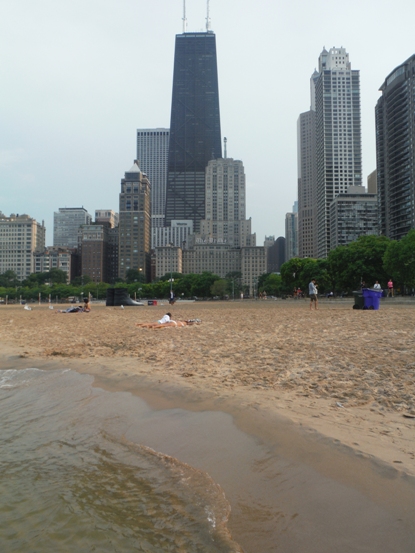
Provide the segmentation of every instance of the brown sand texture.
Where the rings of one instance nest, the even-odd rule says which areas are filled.
[[[35,362],[53,361],[110,380],[127,383],[132,377],[139,386],[140,380],[153,387],[174,386],[192,396],[236,404],[248,412],[279,413],[305,428],[352,448],[361,454],[381,460],[406,473],[415,475],[415,303],[382,302],[380,311],[352,310],[352,300],[319,302],[319,309],[310,311],[308,300],[284,300],[179,303],[171,307],[166,305],[121,308],[96,305],[89,314],[60,314],[44,305],[33,305],[31,312],[20,306],[1,306],[0,325],[4,353],[30,359],[30,366],[37,366]],[[135,323],[149,322],[158,320],[167,311],[171,311],[175,320],[201,318],[201,324],[182,328],[150,329],[136,327]]]

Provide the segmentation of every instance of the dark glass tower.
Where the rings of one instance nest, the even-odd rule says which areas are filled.
[[[376,118],[377,181],[378,190],[379,226],[380,233],[394,240],[398,240],[404,237],[415,225],[415,78],[415,55],[413,55],[390,73],[381,87],[382,94],[377,103],[375,112]]]
[[[185,219],[193,221],[195,233],[200,231],[200,221],[205,218],[205,170],[209,160],[222,157],[221,144],[219,101],[215,33],[209,31],[201,33],[187,33],[176,35],[169,147],[165,221],[165,226],[170,226],[172,220]]]

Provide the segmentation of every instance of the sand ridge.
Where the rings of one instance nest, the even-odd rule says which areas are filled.
[[[318,311],[310,311],[306,300],[266,301],[202,302],[127,308],[95,306],[89,314],[60,314],[44,305],[36,306],[29,312],[19,306],[1,306],[0,311],[1,340],[22,357],[71,362],[84,360],[86,368],[93,375],[126,379],[140,376],[159,385],[173,384],[211,397],[236,401],[249,410],[277,411],[295,422],[351,447],[361,453],[379,458],[399,469],[415,475],[415,394],[415,305],[382,304],[379,311],[353,311],[351,301],[335,302],[321,300]],[[203,324],[183,328],[153,329],[137,328],[134,323],[158,320],[168,310],[177,319],[201,319]]]

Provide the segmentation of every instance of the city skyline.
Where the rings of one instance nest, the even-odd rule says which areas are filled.
[[[90,212],[103,207],[117,210],[119,177],[135,156],[137,128],[169,127],[175,35],[182,31],[182,1],[162,1],[150,4],[141,0],[126,0],[122,5],[109,0],[85,3],[75,0],[68,6],[45,0],[36,6],[27,0],[5,1],[0,9],[0,45],[5,56],[1,70],[5,86],[0,114],[3,130],[0,139],[0,205],[3,213],[27,213],[47,226],[47,245],[52,245],[53,213],[61,207],[83,206]],[[243,161],[247,177],[246,216],[252,218],[252,232],[256,232],[259,245],[266,235],[284,236],[285,215],[297,198],[296,122],[299,114],[309,109],[309,79],[316,64],[316,54],[324,47],[345,46],[361,76],[361,91],[363,183],[376,166],[374,109],[385,77],[414,53],[410,26],[415,7],[410,1],[397,0],[392,13],[387,2],[348,3],[346,14],[338,21],[328,12],[326,3],[315,1],[299,10],[296,4],[241,1],[237,11],[226,3],[210,2],[211,27],[217,38],[222,137],[227,136],[229,156]],[[205,29],[206,1],[187,1],[188,32]]]

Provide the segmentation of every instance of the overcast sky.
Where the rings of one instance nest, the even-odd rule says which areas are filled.
[[[175,34],[182,33],[183,0],[0,0],[0,210],[4,213],[27,213],[47,225],[47,245],[53,244],[53,212],[59,208],[84,206],[93,216],[95,209],[109,208],[117,211],[121,179],[136,157],[136,128],[169,127]],[[309,81],[323,47],[346,47],[352,67],[360,70],[362,127],[363,181],[375,167],[374,107],[380,94],[378,90],[388,74],[415,52],[414,30],[415,0],[350,0],[346,2],[329,2],[321,0],[210,0],[211,29],[216,33],[222,135],[228,138],[228,157],[243,160],[247,179],[247,217],[252,217],[252,228],[257,234],[257,245],[262,245],[265,235],[284,235],[285,212],[291,211],[297,196],[297,153],[296,124],[299,114],[310,109]],[[205,30],[206,0],[187,0],[188,32]]]

